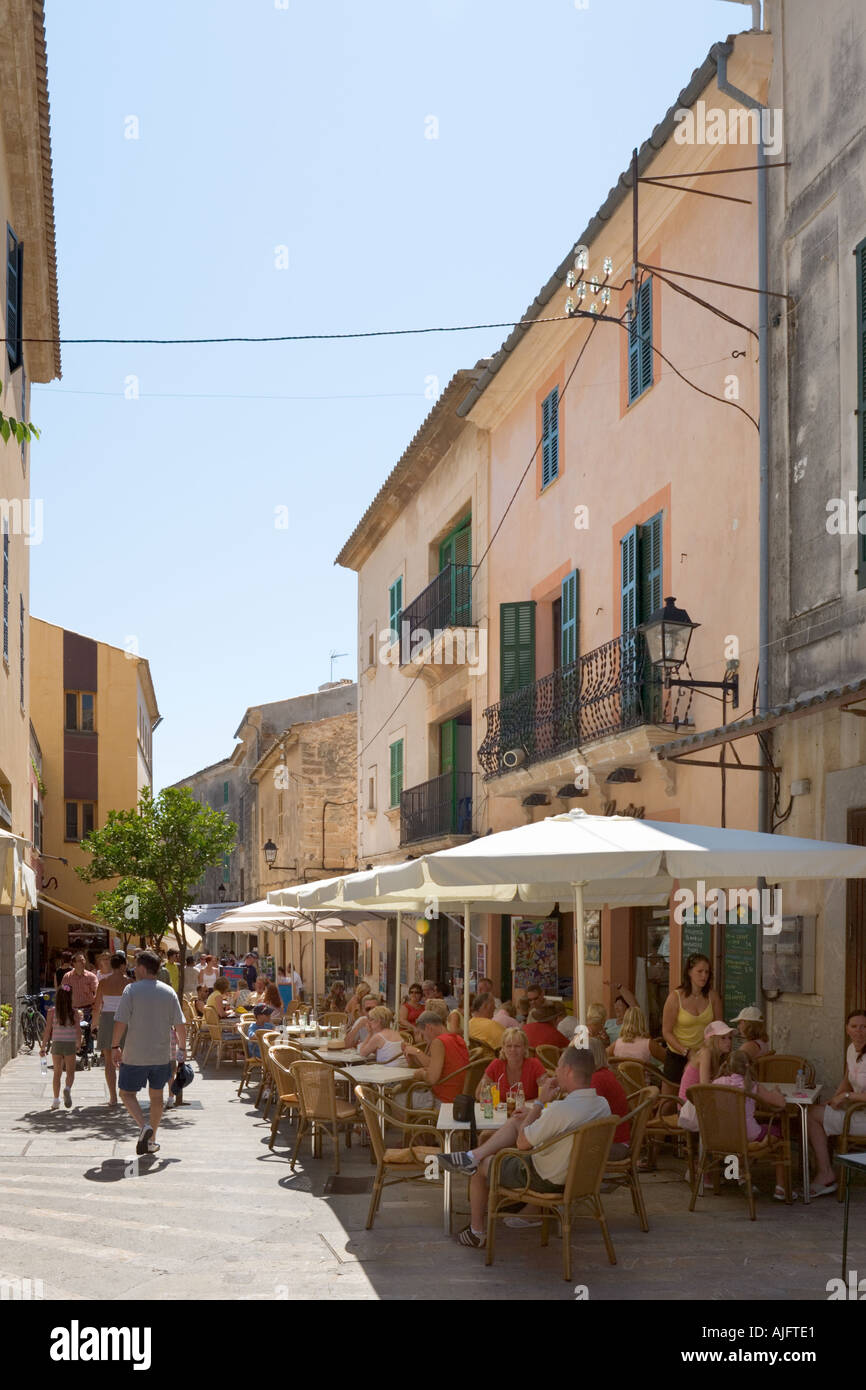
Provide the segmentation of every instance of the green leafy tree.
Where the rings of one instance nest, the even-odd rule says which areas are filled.
[[[166,919],[164,904],[153,883],[145,879],[127,876],[122,879],[115,888],[98,892],[92,913],[110,927],[116,935],[122,935],[125,947],[132,937],[144,937],[150,945],[158,947],[169,925]]]
[[[8,416],[0,410],[0,435],[4,442],[9,442],[10,438],[14,438],[19,445],[34,438],[38,440],[40,436],[39,431],[32,423],[24,422]],[[0,394],[2,394],[3,384],[0,380]]]
[[[193,890],[207,868],[219,863],[235,842],[236,826],[223,815],[198,803],[188,788],[166,788],[155,798],[149,788],[142,789],[137,810],[110,811],[105,826],[90,833],[82,842],[82,847],[93,856],[90,863],[75,870],[83,881],[92,883],[116,878],[150,884],[162,910],[162,932],[175,925],[180,951],[179,994],[182,998],[187,945],[183,911],[193,900]]]

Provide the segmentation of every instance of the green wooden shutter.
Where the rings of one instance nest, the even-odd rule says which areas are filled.
[[[638,298],[638,332],[639,336],[640,388],[641,393],[653,384],[652,320],[652,278],[650,277],[640,287]]]
[[[399,805],[403,786],[403,740],[401,739],[390,745],[390,804],[392,808]]]
[[[558,477],[558,387],[555,387],[544,400],[542,404],[542,488],[546,487]]]
[[[662,607],[662,514],[658,513],[641,527],[638,550],[638,575],[637,620],[641,622],[646,621],[652,613]]]
[[[856,247],[857,295],[857,332],[858,354],[857,371],[858,375],[857,394],[858,420],[858,502],[866,498],[866,238]],[[860,534],[858,524],[858,588],[866,588],[866,535]]]
[[[389,626],[392,633],[399,637],[400,625],[400,619],[402,611],[402,575],[389,587]]]
[[[458,626],[471,626],[471,516],[463,519],[455,529],[440,543],[439,552],[440,573],[448,564],[452,565],[449,623]]]
[[[624,635],[637,625],[637,571],[638,527],[632,527],[620,541],[621,549],[621,630]]]
[[[22,302],[22,248],[11,228],[7,225],[6,296],[6,342],[9,365],[14,371],[21,363],[22,357],[21,334]]]
[[[456,770],[457,760],[456,733],[456,720],[452,719],[440,724],[440,774],[448,773]]]
[[[579,653],[578,635],[579,631],[579,592],[578,571],[575,569],[562,579],[561,592],[561,666],[565,667],[576,661]]]
[[[500,693],[503,697],[535,683],[535,601],[500,604]]]
[[[636,400],[640,393],[640,379],[639,372],[640,366],[638,328],[638,316],[633,311],[634,302],[632,298],[629,302],[628,357],[628,398],[629,404]]]

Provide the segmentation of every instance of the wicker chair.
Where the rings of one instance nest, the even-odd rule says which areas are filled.
[[[280,1043],[280,1034],[277,1030],[259,1031],[256,1035],[256,1042],[260,1050],[262,1062],[262,1079],[254,1102],[257,1109],[266,1089],[268,1096],[264,1114],[266,1119],[276,1093],[276,1085],[272,1076],[270,1066],[270,1051],[272,1047]]]
[[[391,1107],[399,1116],[403,1123],[423,1124],[436,1119],[436,1111],[412,1107],[412,1095],[418,1090],[429,1092],[432,1086],[420,1075],[418,1080],[408,1079],[392,1087],[390,1093]],[[492,1058],[488,1048],[474,1047],[469,1052],[469,1060],[467,1064],[440,1078],[436,1085],[461,1077],[461,1093],[473,1095],[481,1076]],[[401,1105],[396,1100],[397,1095],[406,1099],[406,1103]],[[473,1090],[468,1088],[475,1077]]]
[[[213,1007],[205,1007],[204,1030],[210,1039],[203,1066],[207,1066],[213,1047],[217,1047],[217,1069],[219,1069],[224,1054],[228,1053],[234,1060],[238,1060],[242,1050],[243,1042],[236,1025],[229,1021],[220,1019]]]
[[[242,1043],[244,1062],[244,1069],[238,1087],[237,1093],[240,1097],[242,1089],[248,1084],[251,1077],[256,1073],[262,1074],[263,1069],[261,1057],[255,1057],[251,1051],[249,1039],[243,1025],[238,1030]]]
[[[802,1069],[806,1075],[806,1083],[810,1088],[815,1084],[815,1067],[803,1057],[786,1054],[771,1054],[758,1058],[754,1065],[755,1078],[762,1086],[771,1086],[775,1083],[795,1083],[798,1071]]]
[[[351,1147],[351,1128],[357,1117],[356,1104],[337,1100],[334,1073],[329,1063],[303,1061],[292,1064],[290,1071],[299,1103],[300,1119],[291,1164],[294,1170],[302,1138],[307,1131],[311,1133],[314,1157],[320,1156],[322,1130],[328,1133],[334,1145],[336,1174],[340,1173],[339,1132],[341,1128],[345,1130],[347,1147]]]
[[[326,1026],[340,1026],[345,1028],[348,1023],[348,1013],[339,1011],[330,1011],[324,1013],[320,1018],[320,1023]]]
[[[853,1117],[858,1112],[866,1111],[866,1102],[856,1102],[847,1106],[844,1119],[842,1132],[837,1143],[835,1152],[836,1156],[866,1149],[866,1134],[851,1134],[850,1128]],[[840,1181],[838,1187],[837,1198],[841,1203],[844,1195],[845,1181]]]
[[[644,1066],[641,1062],[633,1059],[625,1059],[621,1060],[609,1059],[608,1066],[620,1082],[629,1100],[646,1086]]]
[[[189,1033],[189,1041],[191,1056],[195,1057],[202,1042],[206,1036],[203,1032],[200,1020],[196,1014],[191,1002],[184,998],[182,1010]]]
[[[372,1228],[384,1188],[400,1182],[424,1180],[429,1170],[425,1161],[428,1157],[442,1152],[441,1136],[433,1126],[420,1126],[406,1123],[398,1118],[389,1100],[379,1096],[375,1088],[355,1086],[355,1093],[363,1115],[377,1169],[366,1226],[368,1230]],[[396,1149],[386,1147],[382,1132],[383,1118],[386,1126],[398,1129],[401,1133],[405,1147]],[[425,1137],[427,1142],[421,1145],[415,1143],[419,1136]]]
[[[563,1052],[558,1048],[551,1044],[541,1044],[535,1050],[535,1055],[549,1073],[554,1072],[559,1064]]]
[[[296,1047],[279,1043],[269,1048],[269,1062],[276,1100],[276,1106],[268,1149],[273,1149],[280,1120],[284,1110],[297,1110],[300,1104],[291,1072],[291,1067],[297,1062],[302,1060],[302,1054]]]
[[[744,1180],[751,1221],[756,1219],[751,1171],[754,1164],[765,1161],[785,1165],[785,1201],[790,1204],[792,1200],[791,1179],[791,1151],[788,1114],[781,1111],[782,1137],[774,1136],[771,1131],[761,1141],[748,1141],[746,1129],[746,1097],[745,1090],[709,1084],[691,1086],[686,1097],[693,1102],[697,1113],[701,1143],[700,1159],[693,1185],[689,1211],[694,1210],[705,1172],[715,1169],[715,1191],[719,1186],[721,1165],[734,1156],[740,1160],[740,1175]]]
[[[629,1154],[622,1160],[608,1160],[604,1175],[604,1181],[628,1187],[631,1194],[634,1210],[639,1219],[640,1227],[643,1232],[650,1231],[639,1177],[638,1162],[643,1144],[646,1127],[659,1095],[658,1087],[653,1086],[642,1089],[630,1098],[634,1105],[620,1121],[628,1120],[631,1125],[629,1144]]]
[[[572,1208],[576,1202],[589,1205],[589,1214],[600,1223],[609,1261],[615,1265],[616,1259],[599,1193],[615,1131],[621,1120],[619,1116],[593,1121],[577,1129],[571,1137],[571,1151],[564,1186],[557,1192],[537,1192],[530,1189],[531,1175],[527,1170],[526,1183],[522,1188],[505,1188],[499,1181],[501,1163],[506,1155],[528,1156],[527,1151],[511,1148],[502,1149],[490,1159],[486,1255],[486,1265],[493,1263],[496,1220],[504,1217],[514,1202],[529,1203],[542,1209],[541,1245],[547,1246],[549,1238],[549,1216],[556,1215],[561,1224],[563,1249],[563,1278],[570,1283],[572,1275],[571,1236]],[[564,1136],[557,1136],[531,1151],[535,1155],[563,1142]]]

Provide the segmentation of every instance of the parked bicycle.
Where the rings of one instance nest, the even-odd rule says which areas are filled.
[[[39,995],[24,995],[19,997],[19,1002],[22,1006],[21,1021],[23,1036],[23,1047],[28,1051],[32,1051],[33,1047],[40,1042],[46,1028],[45,1019],[39,1008]]]

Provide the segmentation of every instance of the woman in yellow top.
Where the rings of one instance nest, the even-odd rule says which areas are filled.
[[[709,960],[704,954],[692,954],[685,962],[681,986],[668,995],[663,1009],[662,1031],[666,1047],[664,1074],[669,1084],[668,1093],[678,1090],[689,1052],[703,1045],[706,1026],[723,1017],[722,1002],[712,986],[712,968]]]

